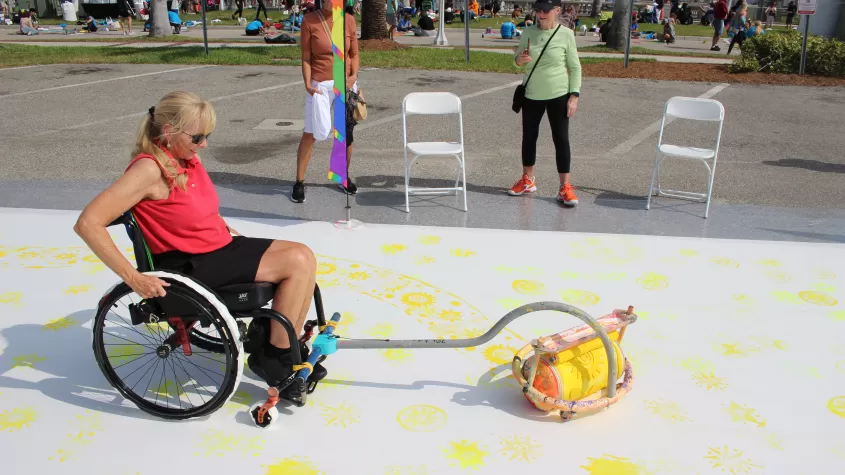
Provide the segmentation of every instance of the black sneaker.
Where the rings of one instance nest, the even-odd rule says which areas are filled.
[[[250,354],[247,361],[249,369],[266,382],[270,386],[278,386],[290,376],[294,371],[290,349],[284,350],[271,349],[268,343],[264,350]],[[280,354],[272,354],[274,350]]]
[[[305,186],[304,181],[296,181],[293,187],[293,191],[291,197],[292,202],[301,203],[305,202]]]
[[[347,193],[351,195],[355,195],[357,192],[357,187],[350,178],[347,178],[347,186],[345,189],[342,184],[339,184],[339,188]]]

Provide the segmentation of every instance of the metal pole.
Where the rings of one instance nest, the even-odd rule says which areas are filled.
[[[465,61],[468,62],[470,61],[469,36],[470,38],[469,27],[470,19],[469,4],[469,0],[464,0],[464,13],[465,35]]]
[[[628,16],[628,20],[629,26],[627,30],[626,46],[624,60],[624,68],[628,68],[629,64],[630,44],[631,40],[632,26],[632,20],[634,5],[634,0],[631,0],[631,5],[632,9],[627,16]]]
[[[207,33],[206,12],[206,0],[200,0],[202,8],[202,16],[203,32],[205,52],[206,56],[209,56],[208,45]]]
[[[445,34],[445,0],[440,0],[439,12],[438,25],[438,33],[436,38],[434,44],[438,46],[448,46],[448,41]]]
[[[804,34],[802,42],[801,59],[800,58],[799,74],[805,74],[806,60],[806,51],[809,32],[809,21],[810,15],[803,15],[804,19]]]

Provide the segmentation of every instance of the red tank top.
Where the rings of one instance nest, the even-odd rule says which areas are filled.
[[[143,200],[135,205],[132,211],[146,241],[151,253],[156,254],[175,250],[190,254],[205,253],[216,250],[230,243],[233,239],[219,213],[219,199],[211,179],[198,159],[194,156],[186,162],[185,169],[176,164],[179,173],[186,172],[188,176],[186,187],[184,191],[173,183],[168,198],[160,200]],[[127,170],[140,159],[151,159],[157,164],[159,163],[149,154],[139,154],[130,163]],[[175,161],[169,153],[165,150],[171,160]]]

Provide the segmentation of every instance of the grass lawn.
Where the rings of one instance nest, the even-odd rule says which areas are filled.
[[[106,63],[141,64],[203,64],[226,65],[299,65],[300,48],[288,48],[268,46],[246,48],[228,47],[210,49],[207,57],[202,46],[140,48],[116,46],[97,47],[73,46],[46,47],[3,43],[0,47],[0,67],[9,67],[39,64],[102,64]],[[512,63],[512,56],[490,52],[471,52],[470,62],[466,64],[463,50],[454,49],[410,48],[396,51],[361,51],[361,64],[367,67],[471,71],[478,72],[520,73]],[[622,61],[614,58],[582,58],[582,64],[589,64]]]
[[[639,46],[631,46],[630,53],[635,54],[662,56],[674,56],[697,57],[707,57],[725,59],[726,57],[724,53],[718,53],[675,51],[658,50]],[[624,51],[618,51],[603,45],[592,45],[578,48],[579,52],[609,53],[624,54]]]

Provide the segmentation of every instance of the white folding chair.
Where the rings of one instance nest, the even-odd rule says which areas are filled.
[[[657,183],[656,196],[665,196],[706,203],[704,218],[708,216],[716,165],[718,155],[725,112],[722,104],[718,101],[710,99],[683,97],[673,97],[666,101],[657,147],[651,184],[649,191],[646,209],[650,209],[650,203],[655,190],[655,180]],[[669,156],[702,161],[707,168],[708,172],[707,193],[673,190],[664,190],[660,188],[659,169],[663,160]],[[718,122],[719,126],[714,149],[699,148],[663,143],[663,134],[665,125],[677,118],[701,121]]]
[[[417,92],[406,95],[403,101],[403,139],[404,149],[406,213],[410,213],[409,200],[409,194],[446,194],[453,191],[456,197],[458,191],[463,191],[464,211],[467,211],[464,143],[462,117],[462,107],[460,98],[454,94],[446,92]],[[454,187],[438,188],[413,188],[409,186],[411,167],[420,157],[429,156],[441,156],[449,155],[454,157],[459,165],[458,174]],[[408,142],[407,125],[407,117],[413,115],[458,115],[460,142]],[[409,162],[409,152],[413,157]]]

